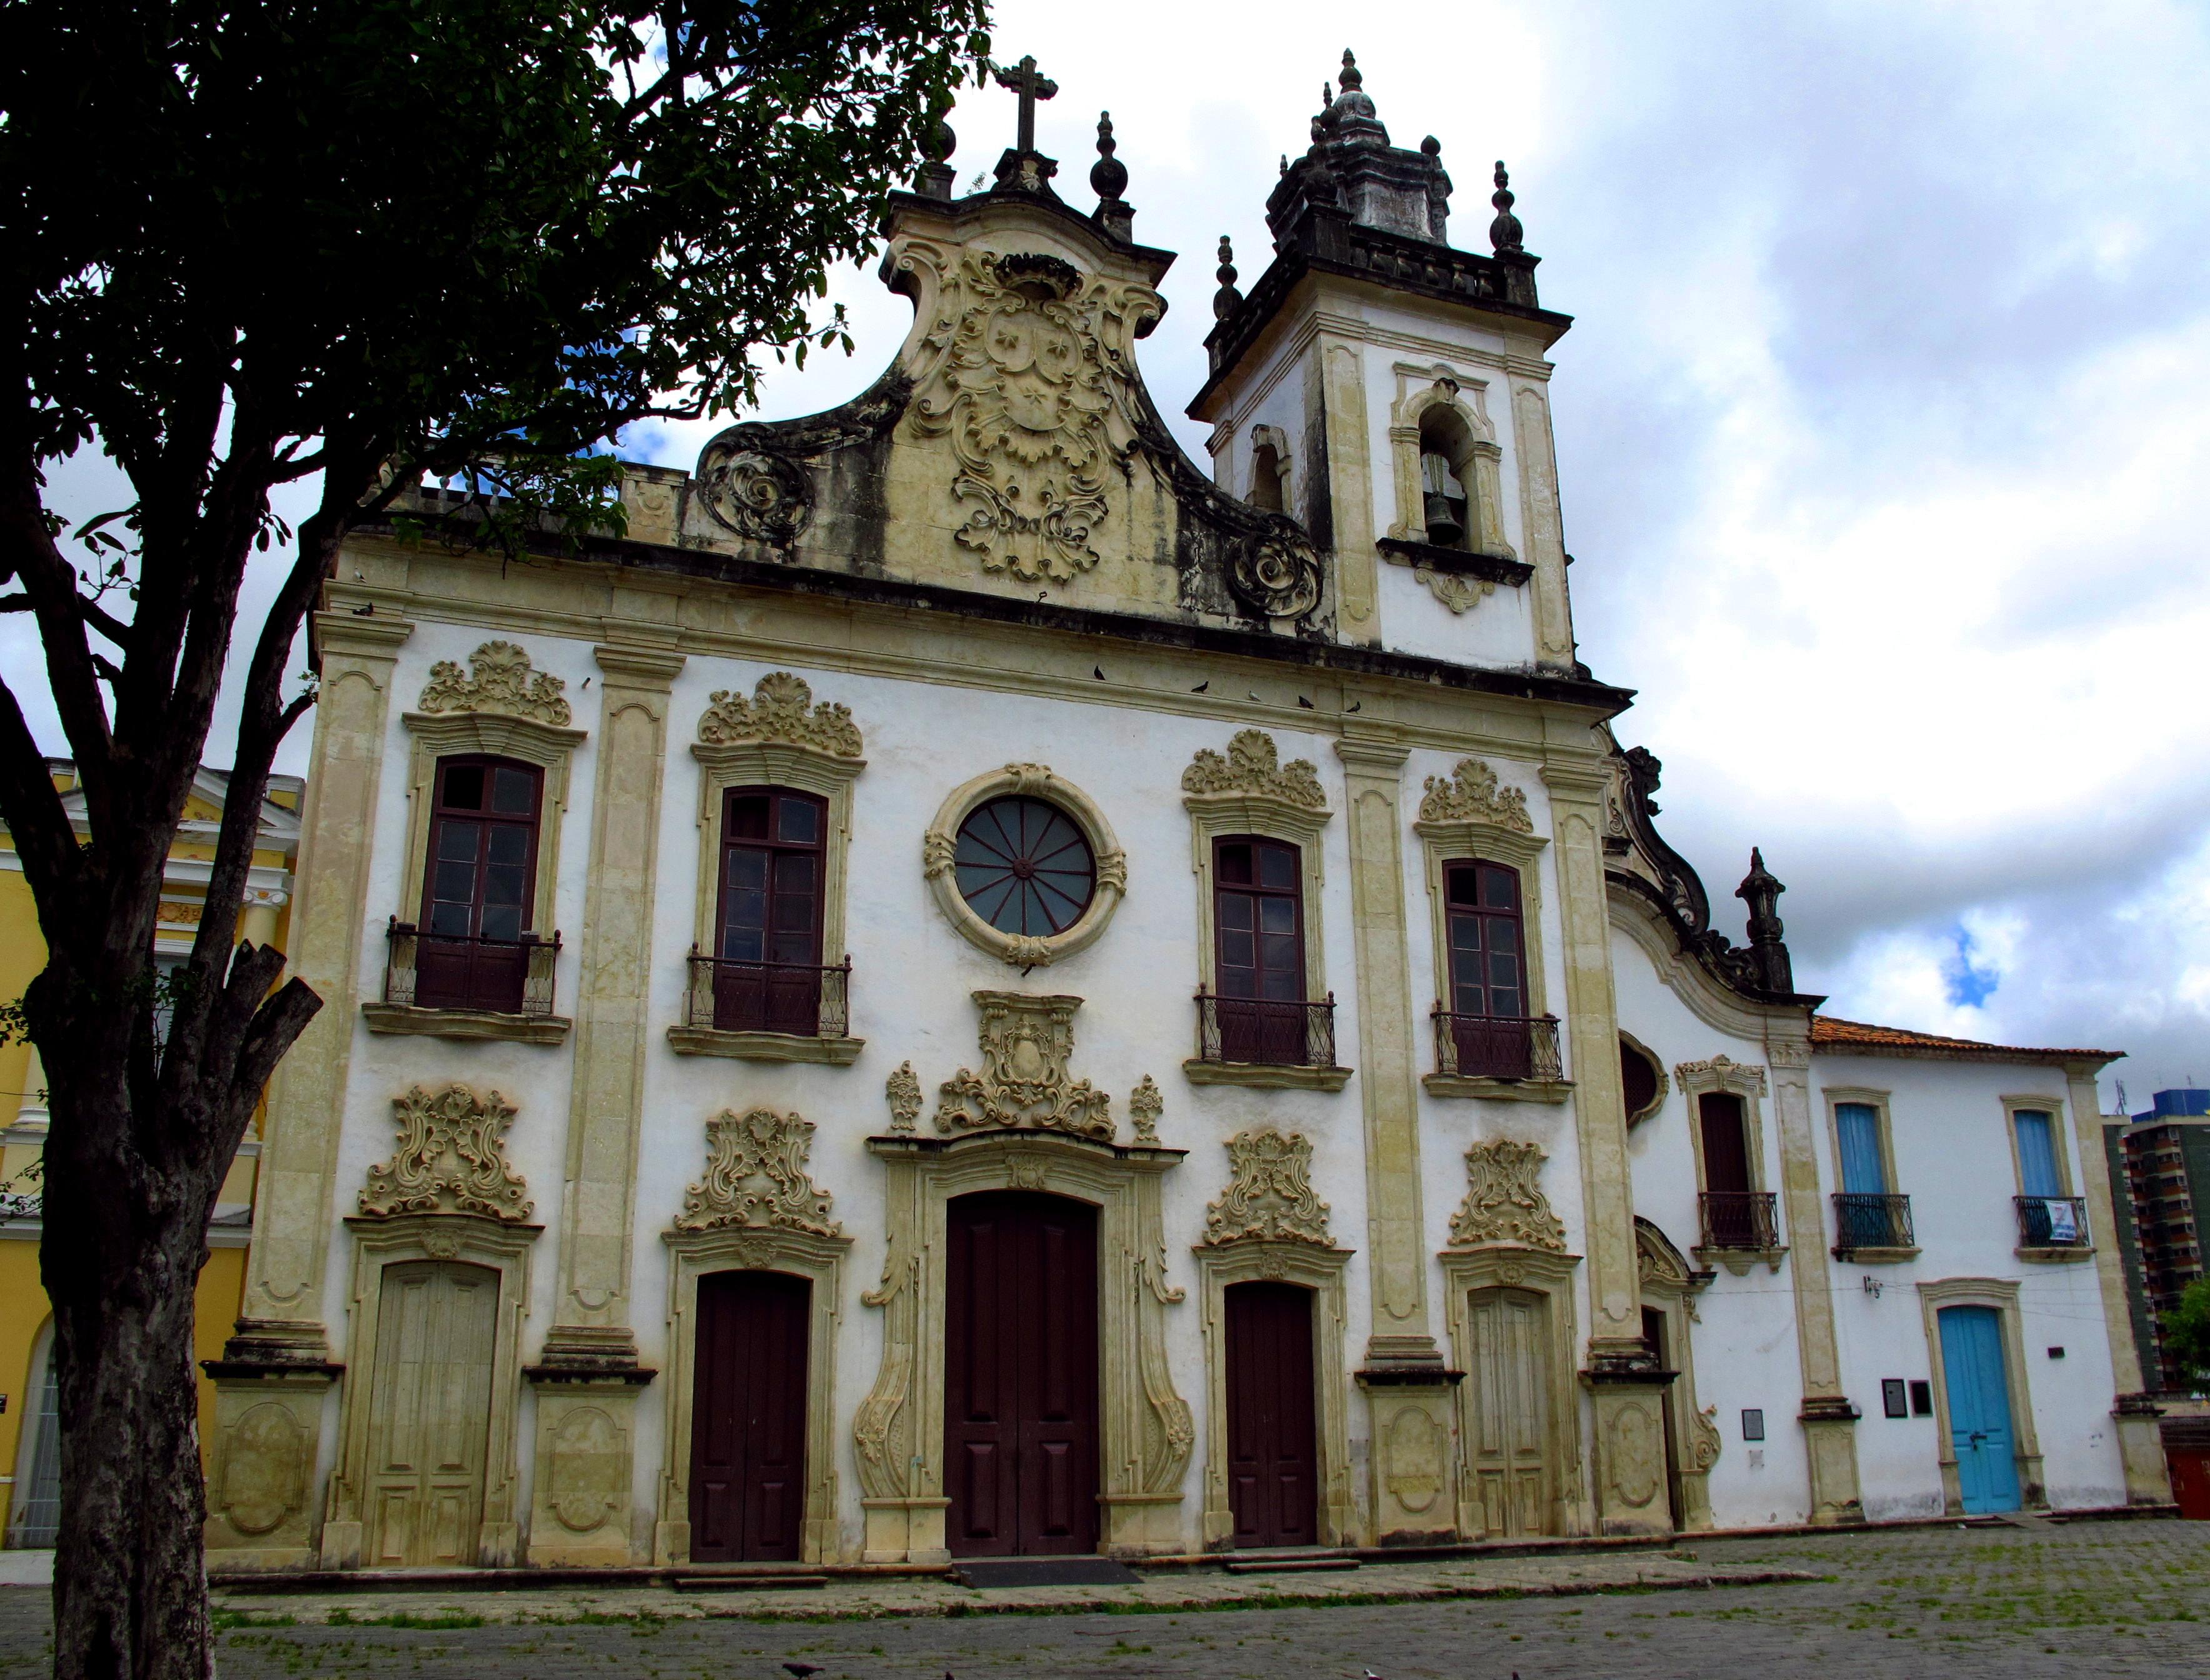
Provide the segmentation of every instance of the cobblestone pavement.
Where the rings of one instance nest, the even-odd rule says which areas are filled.
[[[315,1680],[403,1675],[430,1680],[570,1680],[612,1676],[673,1680],[780,1680],[785,1661],[817,1664],[824,1680],[1173,1676],[1200,1680],[1356,1680],[1369,1669],[1386,1680],[1696,1680],[1847,1674],[1849,1680],[2210,1674],[2210,1525],[2161,1520],[2014,1529],[1915,1529],[1805,1538],[1694,1542],[1693,1560],[1638,1552],[1390,1566],[1330,1575],[1228,1578],[1208,1573],[1152,1579],[1113,1611],[1043,1612],[1010,1596],[925,1584],[932,1602],[869,1602],[866,1593],[914,1592],[879,1583],[776,1596],[777,1620],[760,1595],[444,1593],[220,1600],[223,1676]],[[0,1680],[45,1672],[50,1659],[45,1593],[0,1588]]]

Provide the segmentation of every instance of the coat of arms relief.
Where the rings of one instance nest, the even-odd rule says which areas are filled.
[[[1030,582],[1068,583],[1100,563],[1091,536],[1109,511],[1108,491],[1139,429],[1131,398],[1133,374],[1126,344],[1139,323],[1162,312],[1157,295],[1144,286],[1088,276],[1054,256],[965,251],[957,255],[915,245],[903,254],[905,262],[939,269],[936,318],[921,341],[927,358],[907,419],[917,437],[949,438],[957,462],[950,494],[965,515],[955,541],[976,553],[984,570]]]

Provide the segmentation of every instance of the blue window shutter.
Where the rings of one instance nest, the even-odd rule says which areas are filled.
[[[2055,1140],[2050,1114],[2043,1111],[2020,1109],[2014,1115],[2022,1194],[2030,1197],[2057,1197],[2062,1194],[2055,1152]]]
[[[1843,1191],[1849,1194],[1888,1194],[1880,1144],[1876,1111],[1870,1105],[1845,1103],[1836,1105],[1835,1116],[1839,1138]]]

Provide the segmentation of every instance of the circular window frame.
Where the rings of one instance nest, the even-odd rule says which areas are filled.
[[[1051,965],[1084,951],[1101,936],[1126,893],[1126,859],[1103,812],[1085,793],[1042,764],[1011,764],[969,780],[948,795],[924,835],[924,871],[940,911],[968,942],[1011,966],[1025,969]],[[1012,796],[1036,799],[1054,806],[1072,821],[1090,849],[1095,866],[1095,885],[1090,903],[1068,929],[1050,936],[1010,934],[994,927],[969,903],[957,888],[954,862],[958,834],[969,815],[991,800]]]

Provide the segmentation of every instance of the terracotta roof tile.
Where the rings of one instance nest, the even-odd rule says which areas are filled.
[[[1814,1050],[1919,1055],[1972,1061],[2116,1061],[2125,1053],[2098,1049],[2016,1047],[1851,1021],[1815,1013],[1811,1021],[1811,1042]]]

